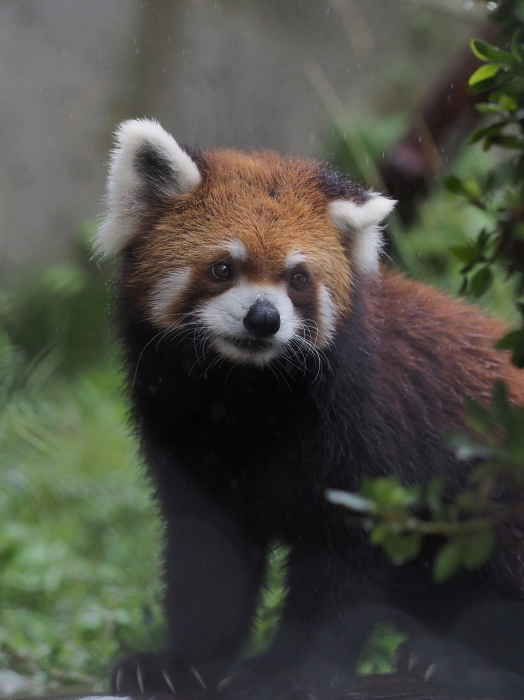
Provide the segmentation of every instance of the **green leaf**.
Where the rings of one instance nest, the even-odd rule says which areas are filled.
[[[442,499],[445,483],[443,477],[435,477],[427,486],[425,495],[427,504],[432,513],[438,513],[442,507]]]
[[[511,420],[511,415],[512,409],[509,402],[507,390],[503,381],[497,380],[494,385],[492,392],[491,403],[496,421],[505,428],[509,427]]]
[[[492,406],[498,409],[503,408],[504,412],[510,405],[509,401],[507,388],[503,380],[498,379],[494,384],[492,392]]]
[[[501,350],[515,350],[520,348],[524,349],[524,329],[519,329],[510,332],[507,334],[496,343],[495,348]]]
[[[457,259],[466,264],[470,264],[474,262],[478,259],[479,251],[475,246],[471,245],[465,245],[461,246],[452,246],[450,249],[453,254]]]
[[[452,175],[447,177],[443,181],[444,186],[452,193],[465,196],[472,200],[478,199],[482,193],[478,181],[472,178],[465,180],[460,179]]]
[[[514,365],[518,368],[523,369],[524,367],[524,345],[522,345],[514,349],[511,360],[513,365]]]
[[[483,80],[479,80],[474,83],[468,83],[468,92],[472,94],[477,94],[490,91],[489,100],[493,102],[497,101],[507,88],[508,82],[512,79],[505,71],[501,71],[492,77]]]
[[[467,423],[469,427],[479,434],[483,434],[492,431],[493,423],[490,411],[477,401],[467,396],[464,402],[467,416]]]
[[[482,195],[481,188],[479,182],[473,178],[469,178],[463,181],[463,185],[465,194],[473,201],[478,200]]]
[[[518,136],[510,135],[496,135],[488,137],[492,144],[494,144],[500,147],[519,150],[524,148],[524,142]]]
[[[475,273],[471,280],[470,287],[472,292],[477,298],[481,296],[491,287],[493,280],[493,273],[490,267],[486,266]]]
[[[515,99],[520,104],[522,101],[522,96],[524,89],[524,78],[512,77],[505,73],[502,73],[483,84],[479,84],[479,88],[475,87],[468,88],[468,92],[476,93],[486,89],[491,91],[488,97],[490,101],[499,101],[504,95],[508,95]]]
[[[506,113],[505,108],[501,105],[489,103],[481,103],[474,106],[479,113],[487,115],[494,115],[507,118],[508,114]]]
[[[482,229],[477,239],[477,246],[479,250],[483,250],[489,242],[492,234],[486,229]]]
[[[361,490],[363,495],[376,503],[376,505],[388,508],[395,507],[410,507],[418,501],[420,497],[420,487],[414,485],[404,486],[397,477],[380,477],[376,478],[362,479]]]
[[[384,522],[378,522],[373,528],[369,536],[371,543],[375,545],[382,545],[387,539],[390,535],[391,529],[391,524]]]
[[[504,66],[510,67],[514,67],[517,63],[515,56],[511,53],[490,44],[480,39],[473,38],[470,42],[470,46],[474,54],[480,59],[484,61],[489,61],[493,63],[498,63]]]
[[[464,192],[462,180],[456,177],[451,175],[444,178],[443,182],[445,187],[453,194],[463,194]]]
[[[460,547],[461,548],[462,562],[466,568],[470,570],[478,568],[487,562],[493,551],[495,543],[495,534],[492,527],[487,526],[484,528],[461,536]]]
[[[506,94],[501,96],[499,102],[500,108],[508,112],[515,112],[518,107],[516,100],[512,97]]]
[[[524,33],[522,29],[518,29],[513,35],[511,41],[511,51],[514,57],[520,62],[524,62]]]
[[[460,547],[455,538],[445,544],[439,551],[435,558],[432,571],[434,580],[438,583],[443,583],[456,573],[461,563],[461,554]]]
[[[401,565],[417,556],[420,552],[422,541],[421,535],[417,533],[411,533],[407,534],[403,533],[396,533],[390,532],[388,536],[384,541],[382,545],[386,553],[396,566]]]
[[[490,59],[485,47],[491,47],[487,42],[479,39],[473,38],[470,41],[470,46],[473,53],[480,59],[484,61],[489,61]]]
[[[470,77],[468,81],[468,85],[471,86],[477,85],[479,83],[494,77],[501,70],[500,66],[490,63],[482,66],[477,69]]]
[[[507,125],[507,121],[503,121],[492,124],[487,127],[483,127],[475,130],[468,140],[468,144],[472,144],[478,142],[483,138],[488,137],[495,136],[501,133],[502,129]]]

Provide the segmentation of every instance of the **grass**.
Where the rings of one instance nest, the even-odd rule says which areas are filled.
[[[84,681],[95,689],[103,689],[109,659],[124,650],[155,642],[160,629],[159,587],[155,564],[159,551],[159,534],[154,510],[141,481],[132,439],[126,434],[123,408],[118,395],[118,376],[112,362],[65,379],[49,371],[46,361],[41,359],[12,389],[0,416],[2,435],[0,463],[0,499],[3,521],[0,537],[0,620],[0,665],[17,671],[27,677],[45,682],[46,687]]]
[[[118,363],[107,341],[107,295],[98,271],[83,255],[82,262],[49,268],[15,294],[3,293],[0,309],[0,505],[3,518],[0,533],[0,668],[14,670],[46,692],[64,691],[68,686],[82,684],[93,690],[104,690],[110,659],[125,651],[158,643],[162,625],[159,602],[161,593],[157,571],[160,542],[158,522],[137,460],[135,442],[127,430]]]

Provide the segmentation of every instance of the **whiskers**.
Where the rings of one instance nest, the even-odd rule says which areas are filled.
[[[296,370],[300,371],[304,374],[313,374],[312,383],[319,381],[322,377],[325,369],[331,370],[331,366],[328,358],[324,350],[317,346],[316,341],[323,335],[319,329],[317,323],[311,319],[303,320],[299,329],[294,334],[286,347],[286,359]]]
[[[206,354],[208,342],[210,334],[207,328],[190,313],[181,313],[176,319],[171,326],[165,330],[159,342],[163,341],[167,341],[171,343],[175,342],[174,348],[177,348],[183,342],[189,338],[192,339],[196,357],[195,364],[200,364],[204,359]]]
[[[134,386],[136,381],[140,362],[145,352],[152,344],[156,342],[155,349],[158,349],[161,343],[167,342],[171,343],[175,342],[175,348],[188,339],[192,339],[195,353],[196,359],[189,372],[190,373],[194,367],[204,361],[209,344],[210,332],[190,313],[176,314],[176,318],[170,326],[160,331],[147,342],[140,353],[136,363],[132,386]]]
[[[321,380],[325,371],[331,369],[328,357],[323,349],[318,345],[319,339],[327,341],[314,319],[304,319],[293,330],[291,337],[280,346],[276,345],[274,353],[267,357],[241,356],[238,349],[230,353],[218,346],[217,341],[220,337],[214,328],[193,313],[181,313],[176,316],[171,324],[148,340],[142,349],[136,363],[132,385],[136,382],[140,363],[147,349],[153,345],[157,351],[161,344],[169,343],[173,351],[185,343],[185,348],[173,358],[173,362],[180,362],[183,356],[193,360],[188,372],[190,376],[197,368],[201,368],[201,373],[196,378],[200,380],[213,370],[225,373],[224,381],[227,382],[235,368],[250,366],[259,371],[268,371],[281,383],[291,391],[297,375],[308,376],[312,384]],[[212,319],[220,329],[221,318]]]

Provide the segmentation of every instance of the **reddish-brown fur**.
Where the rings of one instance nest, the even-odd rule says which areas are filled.
[[[193,271],[192,289],[202,289],[211,264],[228,255],[220,244],[231,239],[241,241],[247,247],[252,279],[274,283],[281,278],[286,257],[292,250],[299,250],[306,255],[314,278],[328,286],[341,318],[348,312],[352,274],[339,233],[328,219],[324,196],[318,186],[318,165],[308,161],[287,159],[270,152],[249,155],[232,151],[206,152],[206,176],[201,186],[194,191],[158,206],[131,245],[132,255],[141,262],[127,282],[146,306],[150,302],[153,286],[175,269],[190,265]],[[173,315],[182,310],[175,304],[172,310]],[[173,321],[166,318],[166,325]]]
[[[427,285],[408,280],[397,273],[382,267],[381,275],[376,281],[377,292],[368,297],[367,317],[373,320],[369,331],[376,331],[376,352],[381,363],[391,368],[398,378],[402,377],[407,381],[416,364],[431,361],[432,374],[428,379],[433,401],[440,406],[455,406],[462,419],[456,422],[457,416],[450,417],[450,423],[462,422],[464,397],[469,396],[488,402],[495,378],[503,379],[507,384],[511,396],[516,403],[524,404],[524,373],[511,364],[509,352],[496,350],[493,345],[508,331],[503,323],[481,311],[478,307],[455,300]],[[392,395],[391,386],[385,380],[380,389],[383,400],[399,406],[410,399],[409,392],[404,396]],[[420,354],[412,353],[415,346]],[[394,337],[395,341],[391,343],[387,340]]]

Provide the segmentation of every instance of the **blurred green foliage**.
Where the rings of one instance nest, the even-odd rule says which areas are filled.
[[[122,650],[156,642],[160,632],[159,585],[154,563],[159,554],[159,535],[154,510],[140,479],[134,445],[125,428],[125,409],[121,402],[118,364],[109,344],[107,294],[99,268],[89,259],[83,230],[76,262],[50,267],[17,290],[2,290],[0,312],[0,503],[2,518],[0,537],[0,668],[9,668],[50,688],[83,682],[102,690],[109,660]]]
[[[521,317],[521,328],[506,335],[499,348],[512,350],[514,364],[524,368],[524,1],[515,0],[504,4],[500,9],[511,13],[507,19],[511,21],[512,33],[507,51],[477,39],[471,41],[471,49],[484,64],[470,76],[469,89],[474,94],[488,95],[486,101],[478,105],[478,109],[487,121],[470,136],[470,144],[481,143],[486,152],[496,147],[505,151],[497,166],[484,171],[481,176],[464,178],[449,176],[444,180],[448,190],[462,197],[475,209],[487,214],[487,223],[464,245],[453,246],[452,251],[462,264],[463,292],[480,297],[493,285],[494,271],[501,271],[512,280],[515,303]]]

